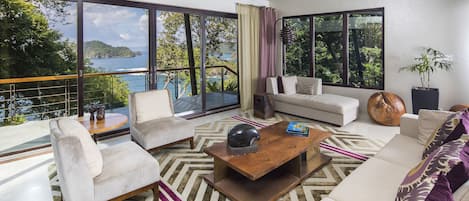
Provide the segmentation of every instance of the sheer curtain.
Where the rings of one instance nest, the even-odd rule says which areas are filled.
[[[259,71],[259,49],[260,11],[261,8],[249,5],[237,4],[238,22],[239,63],[240,98],[241,110],[244,111],[252,109],[253,103],[253,94],[255,93],[257,86]]]
[[[260,10],[260,55],[259,59],[260,65],[258,81],[257,87],[257,91],[262,93],[266,91],[266,78],[271,77],[275,75],[276,47],[276,34],[275,25],[277,17],[277,13],[274,8],[261,7]]]

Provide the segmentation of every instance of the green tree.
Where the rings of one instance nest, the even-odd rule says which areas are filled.
[[[75,74],[77,64],[76,45],[68,41],[61,41],[62,34],[50,28],[50,23],[62,23],[61,18],[65,16],[64,7],[68,4],[64,1],[50,0],[1,0],[0,7],[0,79],[58,75]],[[15,84],[17,89],[30,89],[18,91],[15,97],[18,101],[2,106],[6,108],[16,108],[3,113],[6,116],[13,116],[7,112],[18,114],[35,113],[36,115],[28,118],[45,119],[64,115],[64,106],[56,103],[66,101],[64,96],[44,96],[48,94],[64,94],[64,89],[55,86],[70,86],[71,94],[76,94],[76,80],[71,80],[67,83],[63,81],[53,81]],[[113,104],[119,106],[126,104],[128,91],[127,86],[118,78],[111,80],[105,77],[99,77],[88,82],[90,87],[96,87],[94,91],[107,94],[108,98],[113,100]],[[56,16],[55,20],[49,21],[45,13]],[[0,94],[2,99],[13,99],[7,94]],[[1,85],[0,89],[8,89],[9,85]],[[36,88],[48,88],[41,90],[30,90]],[[112,88],[105,83],[112,83]],[[90,97],[98,94],[90,93]]]

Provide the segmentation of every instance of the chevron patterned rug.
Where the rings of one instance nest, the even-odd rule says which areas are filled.
[[[199,201],[226,201],[230,200],[205,183],[200,175],[210,174],[213,170],[213,159],[203,153],[203,149],[215,143],[225,140],[227,132],[234,126],[241,123],[246,123],[261,128],[283,120],[304,122],[311,127],[331,132],[334,135],[321,144],[321,151],[333,158],[329,164],[316,172],[293,190],[280,199],[280,201],[298,201],[302,200],[311,201],[319,201],[330,193],[330,191],[348,175],[371,156],[372,156],[384,146],[384,142],[379,140],[367,138],[361,135],[345,132],[336,127],[320,125],[309,120],[278,113],[272,118],[267,120],[255,118],[251,113],[239,115],[205,124],[197,127],[195,137],[196,149],[189,149],[187,143],[175,145],[152,154],[159,161],[160,165],[162,181],[160,184],[160,201],[178,200]],[[51,185],[54,201],[60,200],[61,196],[55,165],[49,168]],[[153,201],[152,192],[147,192],[128,200],[137,201]]]

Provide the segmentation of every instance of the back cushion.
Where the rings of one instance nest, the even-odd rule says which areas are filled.
[[[97,175],[101,174],[103,166],[103,161],[101,153],[96,144],[93,140],[90,134],[86,128],[76,120],[69,119],[63,118],[65,119],[59,119],[57,123],[58,127],[61,132],[53,132],[55,138],[58,138],[66,136],[73,136],[79,139],[81,145],[84,152],[84,157],[88,166],[90,173],[92,177],[96,177]],[[61,134],[62,136],[57,136]]]
[[[295,76],[290,76],[288,77],[282,77],[283,88],[284,90],[284,94],[289,95],[296,94],[297,77]]]
[[[425,144],[435,131],[437,129],[444,123],[451,114],[455,114],[452,112],[445,111],[429,110],[421,109],[419,112],[418,126],[419,132],[418,138],[418,142],[423,145]]]
[[[173,115],[173,111],[172,106],[170,100],[169,92],[166,90],[152,90],[152,91],[136,93],[134,95],[135,101],[136,123],[141,123],[161,118],[172,117]]]
[[[301,94],[318,95],[322,94],[322,83],[321,79],[314,78],[310,77],[298,77],[297,80],[297,93]]]

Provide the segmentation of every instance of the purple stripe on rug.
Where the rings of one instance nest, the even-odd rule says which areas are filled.
[[[365,155],[358,153],[352,152],[348,150],[342,149],[342,148],[330,145],[323,142],[321,142],[321,147],[325,147],[326,146],[333,149],[340,151],[341,151],[350,155],[354,155],[353,156],[361,158],[365,160],[369,159],[369,157]]]
[[[159,186],[163,188],[171,198],[175,201],[182,201],[172,190],[172,189],[165,184],[166,183],[160,181]],[[160,197],[161,199],[161,195],[160,193]]]
[[[267,126],[260,123],[244,118],[236,115],[237,116],[233,116],[232,118],[237,120],[242,121],[246,123],[257,127],[261,127],[262,128]]]
[[[352,153],[349,152],[342,149],[337,149],[336,147],[326,146],[322,146],[325,144],[321,144],[320,146],[321,148],[329,150],[346,156],[352,158],[363,161],[365,161],[369,159],[366,157],[357,156],[356,154]]]
[[[356,159],[364,161],[368,160],[369,158],[368,156],[346,150],[339,147],[333,146],[325,143],[321,143],[319,147],[324,148],[337,153]],[[236,115],[234,116],[232,116],[232,118],[246,123],[251,125],[254,126],[262,128],[268,126],[240,116]]]

